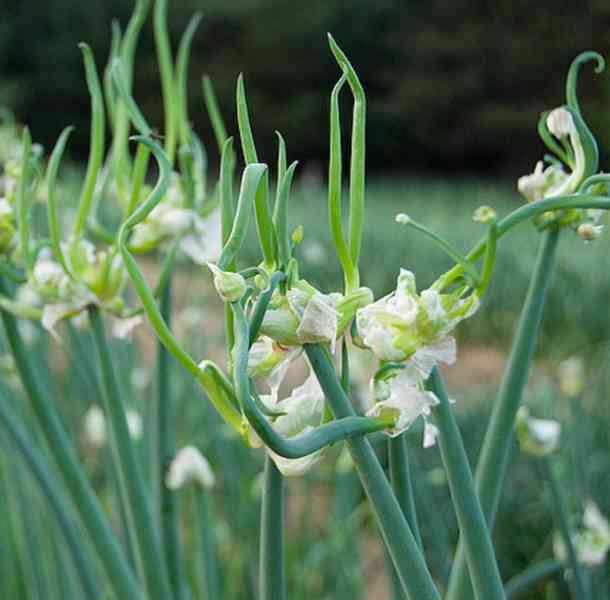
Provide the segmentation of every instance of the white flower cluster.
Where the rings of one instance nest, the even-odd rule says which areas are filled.
[[[610,525],[594,502],[588,501],[585,506],[582,528],[571,537],[576,553],[578,561],[584,565],[592,568],[603,564],[610,549]],[[561,537],[557,531],[553,541],[554,553],[558,560],[565,562],[567,558],[567,550]]]
[[[130,248],[135,252],[147,252],[178,238],[181,251],[197,264],[203,265],[218,258],[221,248],[220,223],[220,210],[214,209],[205,219],[192,209],[183,207],[182,195],[179,176],[174,174],[168,191],[165,198],[154,208],[144,221],[136,226],[130,239]]]
[[[396,419],[394,427],[386,431],[393,436],[402,433],[421,415],[425,420],[438,400],[433,393],[424,391],[424,383],[438,363],[451,364],[456,360],[456,343],[450,333],[460,321],[469,317],[478,309],[479,301],[475,293],[463,299],[441,294],[431,288],[417,294],[414,274],[402,268],[397,280],[396,290],[387,296],[357,311],[356,320],[359,334],[364,345],[369,348],[382,363],[397,362],[402,364],[387,371],[383,377],[376,377],[370,382],[374,404],[367,414],[374,416],[393,415]],[[424,445],[432,445],[435,435],[435,428],[426,422]]]

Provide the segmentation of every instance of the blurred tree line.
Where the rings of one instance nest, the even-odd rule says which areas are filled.
[[[191,68],[191,117],[205,140],[212,141],[201,95],[201,74],[212,75],[226,118],[234,129],[234,81],[241,70],[245,76],[259,153],[269,162],[275,155],[275,129],[287,137],[291,157],[322,164],[327,155],[329,94],[339,72],[328,49],[324,32],[331,31],[357,68],[368,94],[368,163],[371,171],[465,171],[483,173],[529,168],[541,152],[536,133],[537,114],[563,102],[565,73],[573,57],[582,50],[596,49],[607,56],[610,45],[610,5],[606,1],[532,0],[432,0],[407,2],[403,0],[311,0],[302,3],[291,0],[170,0],[170,25],[174,48],[193,10],[203,10],[204,20],[195,40]],[[89,105],[77,42],[86,40],[93,48],[101,70],[109,50],[111,21],[115,17],[124,27],[133,5],[127,0],[2,0],[0,27],[0,103],[12,108],[20,120],[30,123],[36,140],[49,147],[64,125],[71,123],[78,127],[72,150],[74,158],[84,156],[87,145]],[[136,67],[136,98],[153,123],[162,124],[161,101],[150,18],[139,45]],[[610,75],[595,78],[590,67],[580,81],[584,109],[604,148],[610,145]],[[348,137],[349,96],[345,93],[344,130]],[[213,147],[210,160],[217,160]]]

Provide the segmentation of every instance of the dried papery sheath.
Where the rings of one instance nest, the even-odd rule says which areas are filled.
[[[215,477],[211,467],[208,461],[196,447],[192,446],[184,446],[176,455],[171,464],[166,476],[165,483],[168,488],[173,490],[177,490],[190,483],[194,483],[205,489],[211,489],[215,484]]]

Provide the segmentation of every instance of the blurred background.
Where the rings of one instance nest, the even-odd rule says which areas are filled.
[[[484,1],[314,0],[307,2],[248,0],[172,1],[169,8],[170,32],[175,46],[193,11],[202,10],[205,18],[195,38],[190,67],[190,115],[207,147],[212,180],[219,160],[201,94],[201,75],[211,75],[231,134],[235,132],[234,92],[237,75],[243,71],[258,151],[264,161],[275,162],[277,129],[287,138],[289,160],[300,160],[291,216],[293,225],[303,223],[306,234],[301,250],[304,276],[325,290],[334,290],[342,282],[326,221],[326,179],[330,90],[340,74],[326,43],[326,32],[332,32],[355,66],[367,92],[367,217],[362,260],[362,279],[378,296],[392,289],[400,265],[414,270],[422,288],[449,266],[447,259],[424,239],[395,225],[393,215],[402,210],[433,228],[465,252],[483,232],[470,216],[481,203],[491,205],[502,215],[523,203],[516,190],[516,178],[531,171],[544,151],[535,129],[540,112],[564,104],[565,75],[572,59],[583,50],[595,49],[608,57],[610,46],[610,5],[603,1]],[[607,233],[590,245],[568,232],[563,235],[534,368],[526,399],[534,414],[562,419],[565,443],[557,459],[576,525],[580,520],[584,499],[593,498],[607,516],[610,512],[610,416],[607,369],[610,334],[610,243]],[[75,191],[89,142],[89,104],[78,41],[91,44],[101,71],[108,57],[112,19],[125,26],[133,5],[125,0],[3,0],[0,23],[0,105],[7,106],[49,152],[63,126],[77,125],[69,149]],[[316,473],[290,484],[289,527],[289,598],[390,598],[391,586],[380,545],[353,471],[337,471],[336,461],[328,459]],[[460,362],[446,373],[472,464],[476,458],[532,268],[539,234],[526,223],[502,242],[491,288],[482,310],[459,330]],[[205,402],[193,402],[194,386],[177,369],[173,384],[178,399],[178,444],[197,443],[218,471],[220,485],[214,493],[218,543],[224,581],[223,600],[255,598],[258,486],[261,457],[227,435]],[[552,556],[553,520],[549,510],[547,486],[535,461],[515,455],[494,535],[505,580],[536,560]],[[409,436],[414,458],[414,480],[427,556],[437,581],[445,582],[458,533],[438,452],[421,450],[420,430]],[[222,356],[221,308],[209,286],[209,275],[183,263],[176,277],[176,329],[196,356]],[[62,357],[49,361],[63,416],[79,441],[83,415],[99,398],[89,334],[71,328],[63,334]],[[583,112],[599,142],[602,170],[610,169],[610,76],[594,76],[589,64],[582,71],[579,89]],[[146,422],[154,353],[151,337],[140,333],[137,349],[116,342],[123,383],[133,406]],[[162,127],[162,102],[150,17],[142,32],[137,53],[134,96],[151,123]],[[113,491],[108,488],[108,458],[83,438],[81,448],[97,487],[112,507]],[[584,381],[576,401],[562,394],[558,365],[574,355],[583,363]],[[608,562],[590,572],[589,583],[594,600],[610,598]],[[23,598],[18,573],[5,566],[20,552],[18,543],[0,555],[0,567],[13,584],[11,598]],[[348,159],[350,99],[345,93],[343,112],[344,156]],[[24,527],[2,512],[0,531],[19,532]],[[564,580],[553,583],[557,599],[569,598]],[[244,255],[244,263],[259,260],[253,239]],[[541,600],[549,590],[541,585],[522,599]],[[46,532],[48,515],[41,514],[31,525]],[[13,510],[17,500],[7,492],[0,501]],[[32,341],[44,356],[47,342],[40,335]],[[187,549],[196,544],[186,525],[184,533]],[[3,472],[7,487],[16,475],[12,467]],[[5,362],[3,385],[9,385],[10,361]],[[144,425],[143,457],[149,442]],[[361,526],[367,535],[352,535]]]

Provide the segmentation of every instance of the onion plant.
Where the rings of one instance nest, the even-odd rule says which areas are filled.
[[[503,600],[562,570],[568,571],[574,598],[587,599],[582,552],[585,535],[571,532],[564,489],[545,450],[538,453],[546,466],[564,557],[535,564],[505,584],[491,537],[515,431],[525,432],[525,447],[538,452],[540,424],[527,422],[519,411],[532,360],[560,237],[575,233],[587,242],[600,236],[602,211],[610,209],[609,176],[599,172],[597,144],[581,112],[576,89],[581,67],[593,60],[599,73],[605,65],[601,55],[587,51],[576,58],[568,72],[565,104],[540,116],[538,131],[550,154],[517,183],[527,202],[501,218],[491,206],[481,206],[472,217],[481,225],[481,239],[469,252],[456,247],[406,213],[397,214],[395,225],[444,251],[453,266],[422,290],[408,264],[396,264],[396,290],[379,298],[360,274],[365,219],[366,90],[343,48],[329,35],[330,52],[337,65],[337,82],[330,93],[328,224],[345,283],[341,290],[321,290],[302,277],[299,255],[304,229],[290,220],[290,203],[298,162],[289,162],[286,140],[278,133],[278,158],[266,163],[257,151],[243,75],[236,78],[236,133],[230,137],[210,79],[203,78],[203,95],[221,159],[217,183],[209,188],[205,146],[189,122],[187,77],[190,49],[200,16],[190,21],[174,58],[167,26],[167,1],[156,0],[152,16],[164,107],[164,123],[150,125],[133,95],[137,42],[150,10],[149,0],[138,0],[124,33],[115,23],[110,58],[100,79],[90,47],[81,44],[91,104],[90,152],[71,226],[65,226],[61,166],[72,128],[64,129],[47,162],[25,127],[2,171],[4,196],[0,199],[0,309],[8,346],[49,457],[0,389],[0,424],[45,496],[64,537],[79,587],[85,597],[173,599],[223,597],[230,584],[222,580],[214,509],[209,492],[220,465],[211,465],[196,447],[178,449],[176,401],[171,383],[179,368],[195,383],[229,430],[252,452],[264,452],[257,585],[260,600],[282,600],[288,597],[285,571],[286,493],[298,478],[332,456],[329,448],[343,442],[381,534],[397,587],[395,596],[418,600]],[[478,312],[493,279],[498,243],[516,227],[528,222],[541,242],[509,360],[475,468],[471,468],[462,437],[439,367],[456,362],[455,328]],[[108,428],[112,481],[121,516],[119,532],[87,475],[51,388],[42,378],[37,356],[28,350],[18,323],[37,320],[55,339],[85,316],[95,351],[84,371],[93,372],[103,408],[102,425]],[[433,576],[425,553],[411,471],[408,431],[423,423],[423,446],[439,448],[461,536],[447,583]],[[224,361],[192,355],[172,329],[172,276],[177,260],[185,258],[207,268],[195,273],[211,280],[224,306]],[[152,449],[143,460],[129,420],[130,403],[109,334],[125,336],[144,321],[157,338],[156,390],[149,421]],[[195,587],[188,576],[180,516],[188,498],[195,503],[201,579]],[[364,408],[355,402],[350,368],[356,347],[370,356],[376,366]],[[353,105],[346,216],[344,215],[341,95],[349,92]],[[260,249],[259,264],[244,263],[243,246],[253,220]],[[285,393],[286,372],[296,361],[306,365],[306,382]],[[47,227],[34,227],[30,216],[40,195],[46,200]],[[588,509],[588,523],[596,522],[598,550],[610,547],[600,516]],[[143,273],[141,255],[159,263],[155,285]],[[113,224],[104,220],[102,206],[113,203],[120,217]],[[191,481],[193,494],[183,499],[176,494]],[[354,586],[349,580],[336,589]]]

